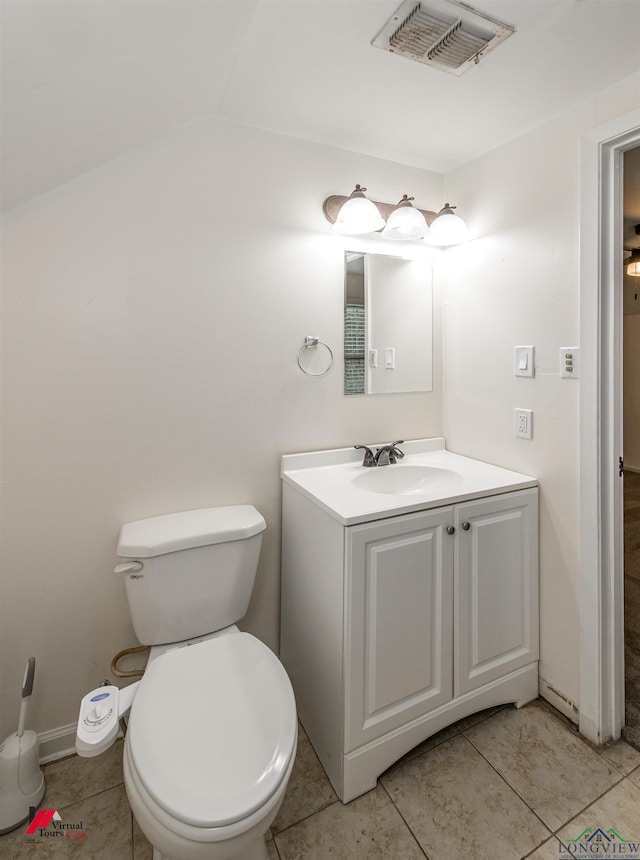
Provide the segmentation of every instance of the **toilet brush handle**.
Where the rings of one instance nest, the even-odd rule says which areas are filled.
[[[26,714],[28,702],[32,692],[35,672],[35,657],[29,657],[27,664],[22,689],[22,697],[19,716],[17,736],[22,737],[24,733],[24,727],[26,719]]]
[[[19,738],[23,736],[26,717],[28,699],[22,699],[20,709],[18,725],[17,734]]]
[[[30,657],[28,660],[23,681],[22,694],[23,699],[30,697],[32,693],[35,671],[35,657]]]

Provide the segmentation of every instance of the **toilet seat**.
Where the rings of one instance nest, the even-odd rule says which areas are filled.
[[[295,752],[297,729],[295,702],[290,682],[284,668],[270,649],[254,637],[244,633],[232,634],[171,651],[157,658],[146,671],[132,707],[127,734],[127,743],[132,767],[149,796],[175,821],[199,828],[226,827],[247,818],[266,804],[282,785]]]

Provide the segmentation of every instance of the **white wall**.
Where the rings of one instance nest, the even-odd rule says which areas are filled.
[[[436,209],[443,200],[441,177],[422,171],[212,120],[185,129],[8,214],[4,222],[2,372],[4,429],[3,442],[2,590],[0,597],[1,738],[14,728],[23,667],[31,653],[39,660],[32,723],[40,731],[74,722],[80,696],[107,675],[114,652],[134,643],[122,582],[111,573],[119,524],[133,519],[198,506],[254,502],[269,523],[254,598],[245,626],[275,648],[278,640],[280,453],[438,434],[443,430],[439,298],[441,278],[435,274],[434,392],[383,397],[343,397],[340,359],[343,291],[342,256],[346,242],[330,235],[320,210],[323,197],[365,183],[374,198],[390,201],[410,192],[422,207]],[[451,449],[536,475],[541,481],[542,675],[551,686],[578,702],[579,384],[558,379],[558,348],[579,343],[579,140],[582,133],[637,106],[640,78],[634,76],[446,177],[447,195],[482,238],[444,255],[449,273],[445,309],[445,429]],[[315,380],[301,375],[294,357],[307,333],[326,339],[339,357],[331,373]],[[513,345],[536,344],[536,379],[512,377]],[[529,442],[513,438],[513,408],[534,409],[534,440]]]
[[[446,178],[446,197],[456,202],[480,238],[464,247],[447,251],[447,284],[444,301],[445,339],[445,432],[451,449],[539,477],[541,486],[541,677],[574,704],[579,702],[579,402],[580,382],[559,379],[559,347],[579,345],[580,286],[579,281],[579,148],[581,134],[637,107],[640,100],[640,76],[636,75],[590,98],[535,129],[459,169]],[[536,378],[525,379],[513,377],[513,346],[530,344],[536,346]],[[513,437],[513,415],[515,406],[534,410],[532,442]]]
[[[10,213],[5,219],[2,383],[4,395],[3,585],[0,600],[0,658],[4,671],[1,737],[14,730],[24,663],[32,653],[38,660],[32,724],[39,732],[75,722],[81,695],[108,676],[114,652],[135,643],[121,579],[112,573],[119,524],[133,519],[202,506],[254,502],[268,523],[253,601],[244,627],[278,648],[280,504],[279,457],[282,453],[441,434],[441,340],[435,337],[435,391],[384,397],[342,396],[343,240],[331,235],[320,208],[325,195],[350,192],[356,181],[367,185],[375,199],[394,200],[410,192],[424,208],[442,205],[442,177],[415,169],[214,120],[187,128]],[[305,377],[296,366],[297,351],[309,333],[329,342],[337,357],[332,371],[322,378]]]

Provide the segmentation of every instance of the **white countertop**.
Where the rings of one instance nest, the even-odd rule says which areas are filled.
[[[483,496],[487,496],[538,486],[535,478],[453,453],[446,450],[444,437],[412,441],[399,445],[406,457],[388,466],[362,467],[363,451],[348,448],[281,456],[281,474],[283,481],[294,487],[344,525],[352,525],[431,508],[439,507]],[[375,492],[366,486],[377,482],[411,486],[403,492]],[[413,483],[413,474],[426,477]]]

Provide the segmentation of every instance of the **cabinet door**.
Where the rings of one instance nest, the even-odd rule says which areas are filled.
[[[538,565],[537,488],[460,504],[456,509],[456,535],[454,635],[455,653],[454,687],[456,696],[466,693],[537,660],[539,648],[538,615]]]
[[[443,508],[436,511],[408,515],[346,529],[345,707],[346,724],[345,753],[451,700],[452,694],[452,582],[454,538],[446,533],[446,527],[453,524],[453,508]]]

